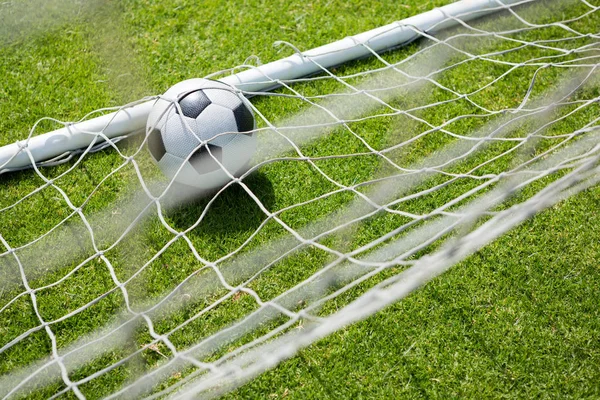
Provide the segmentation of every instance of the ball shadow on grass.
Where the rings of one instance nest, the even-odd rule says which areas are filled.
[[[211,234],[218,235],[254,231],[267,216],[259,207],[255,201],[240,185],[234,184],[218,195],[214,201],[209,205],[210,200],[216,195],[217,191],[198,191],[184,185],[175,184],[169,191],[179,198],[184,197],[185,201],[178,205],[165,207],[165,215],[175,229],[184,230],[195,224],[208,204],[208,211],[198,226],[194,229],[195,233]],[[275,199],[273,187],[266,175],[260,172],[254,172],[243,181],[268,211],[274,205]],[[164,203],[168,204],[172,199],[167,196]]]

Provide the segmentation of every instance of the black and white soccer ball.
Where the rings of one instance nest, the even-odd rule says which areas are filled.
[[[238,176],[247,170],[249,162],[256,150],[255,118],[247,99],[228,85],[221,82],[207,79],[190,79],[174,85],[154,104],[147,121],[148,145],[149,151],[163,173],[169,178],[189,186],[208,190],[218,188],[227,183],[230,179],[224,168],[234,176]]]

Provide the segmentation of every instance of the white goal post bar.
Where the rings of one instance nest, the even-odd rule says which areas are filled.
[[[523,0],[463,0],[384,26],[307,51],[302,54],[297,54],[225,77],[221,81],[247,92],[257,92],[273,89],[274,82],[301,78],[321,71],[321,67],[328,68],[371,55],[371,50],[381,52],[411,41],[419,36],[419,31],[434,33],[459,24],[459,20],[468,21],[500,10]],[[63,128],[8,145],[0,147],[0,171],[18,169],[31,166],[30,156],[22,148],[27,147],[35,163],[55,158],[69,152],[88,147],[93,142],[99,143],[103,139],[97,135],[101,131],[107,138],[114,138],[145,129],[146,121],[155,101],[151,100],[99,117],[68,125]],[[362,44],[368,44],[368,48]]]

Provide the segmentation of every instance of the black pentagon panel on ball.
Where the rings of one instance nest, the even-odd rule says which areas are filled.
[[[222,148],[211,144],[202,147],[198,150],[190,157],[189,161],[193,168],[200,174],[202,174],[218,170],[220,167],[218,163],[213,159],[216,158],[220,162],[222,162]],[[206,147],[208,146],[210,153],[210,155]]]
[[[179,104],[181,108],[182,113],[187,117],[194,119],[198,117],[203,110],[211,104],[210,100],[201,90],[197,90],[187,94],[179,100]],[[179,113],[179,110],[176,111]]]
[[[243,103],[237,107],[233,110],[239,132],[248,132],[254,130],[254,118],[249,108]]]
[[[161,132],[157,129],[153,129],[150,133],[148,137],[148,147],[150,152],[155,159],[155,160],[160,161],[166,152],[165,146],[162,137]]]

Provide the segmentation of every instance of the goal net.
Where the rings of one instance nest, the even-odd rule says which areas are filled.
[[[465,22],[465,16],[447,16],[440,26],[452,21],[456,27],[432,33],[404,24],[419,37],[395,50],[378,53],[366,42],[361,44],[372,56],[327,69],[290,43],[279,43],[284,54],[301,54],[321,72],[295,79],[263,79],[273,90],[265,93],[237,86],[250,100],[257,120],[258,152],[247,172],[218,191],[201,196],[165,178],[151,160],[143,131],[108,139],[102,130],[90,133],[103,140],[17,172],[3,165],[0,221],[0,361],[0,398],[42,397],[177,398],[218,397],[275,366],[303,348],[398,301],[535,214],[597,184],[600,178],[599,65],[598,7],[585,0],[560,2],[526,0],[509,6],[497,1],[494,14]],[[32,128],[29,137],[71,124],[48,117],[40,120]],[[210,75],[214,80],[258,67],[258,61],[250,57],[242,66]],[[85,116],[85,120],[156,98],[115,108],[98,110]],[[20,151],[34,161],[23,134]]]

